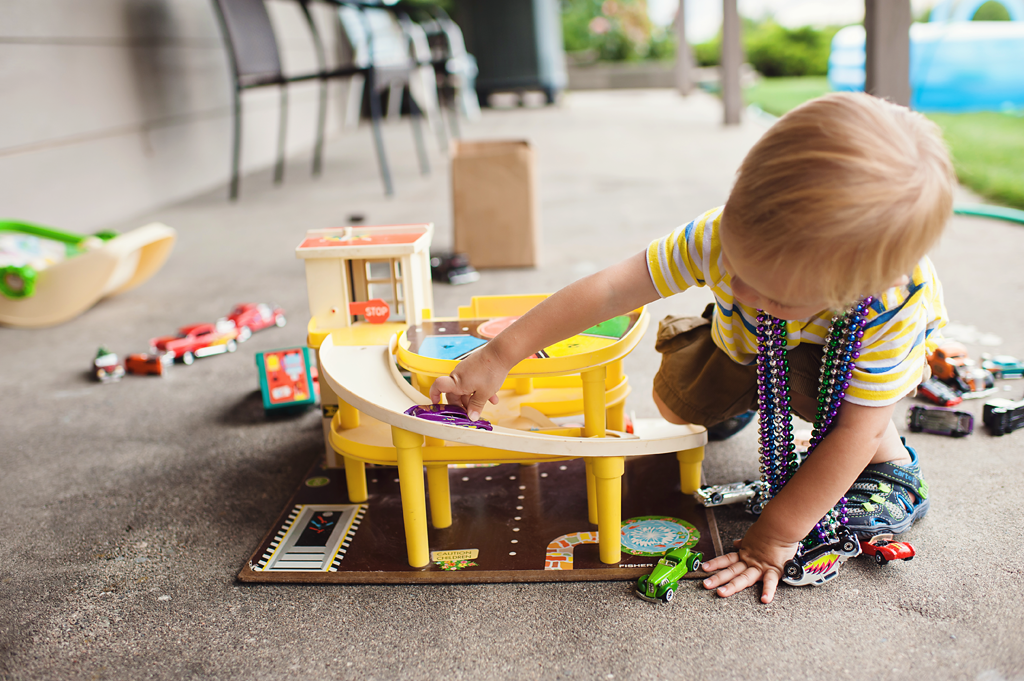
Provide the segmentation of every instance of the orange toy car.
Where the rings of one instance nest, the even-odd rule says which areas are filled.
[[[928,358],[928,363],[934,376],[944,381],[955,381],[958,367],[963,367],[968,361],[968,356],[966,348],[958,342],[952,341],[947,341],[937,348]]]
[[[162,376],[165,372],[168,365],[173,362],[173,353],[158,354],[134,353],[127,356],[125,360],[125,368],[128,373],[139,375],[158,375]]]

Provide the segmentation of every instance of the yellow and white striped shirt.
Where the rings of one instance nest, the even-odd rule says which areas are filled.
[[[845,400],[864,406],[881,406],[894,403],[915,389],[921,379],[927,356],[935,347],[940,336],[937,332],[947,321],[941,284],[928,256],[917,262],[908,285],[888,289],[879,295],[868,311],[863,344]],[[665,298],[694,286],[709,286],[714,295],[716,306],[712,322],[712,337],[717,346],[738,363],[751,364],[757,355],[756,325],[757,310],[733,300],[730,275],[722,266],[719,230],[723,208],[718,207],[650,244],[647,251],[648,271],[660,295]],[[823,345],[833,314],[826,310],[805,319],[787,322],[787,350],[803,342]]]

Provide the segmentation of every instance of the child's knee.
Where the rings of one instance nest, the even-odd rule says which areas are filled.
[[[670,423],[681,425],[689,423],[674,413],[660,397],[657,392],[657,390],[653,390],[652,395],[654,402],[658,409],[661,416]]]

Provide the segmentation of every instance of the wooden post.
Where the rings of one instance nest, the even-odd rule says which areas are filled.
[[[723,37],[720,69],[721,93],[724,110],[724,125],[738,125],[741,119],[742,97],[740,82],[740,69],[743,59],[743,51],[741,43],[740,24],[737,4],[737,0],[723,0]]]
[[[909,33],[912,20],[910,0],[865,0],[866,61],[865,68],[865,92],[904,106],[910,106],[911,91],[909,79],[910,58],[909,53],[910,48]]]
[[[675,65],[675,84],[681,95],[688,95],[693,89],[693,63],[690,46],[687,41],[685,29],[685,0],[680,0],[675,22],[675,28],[677,40],[677,51]]]

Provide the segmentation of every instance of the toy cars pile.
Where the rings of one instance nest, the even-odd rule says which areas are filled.
[[[235,306],[229,314],[213,323],[194,324],[180,328],[176,334],[151,339],[149,353],[130,353],[122,364],[115,353],[101,346],[93,363],[92,374],[101,382],[115,382],[126,374],[163,376],[170,365],[177,362],[190,366],[197,359],[219,354],[236,352],[238,344],[249,339],[253,333],[274,326],[281,327],[287,324],[283,309],[265,304],[244,303]]]
[[[940,406],[936,407],[913,406],[908,413],[907,420],[911,431],[962,437],[973,432],[974,418],[970,413],[952,409],[966,399],[988,397],[997,391],[995,379],[1024,378],[1024,362],[1007,355],[983,355],[980,365],[967,356],[967,351],[961,343],[949,341],[940,346],[927,358],[932,376],[918,387],[919,395]],[[1018,402],[1002,399],[994,399],[985,404],[983,420],[994,435],[1001,435],[1024,426],[1024,401]]]

